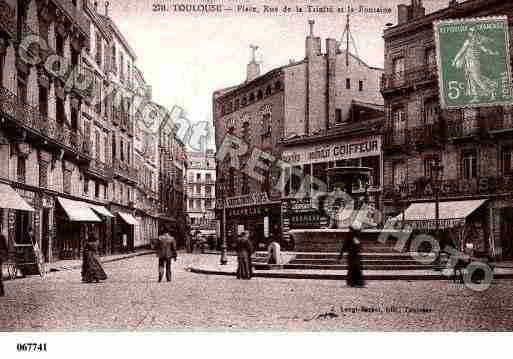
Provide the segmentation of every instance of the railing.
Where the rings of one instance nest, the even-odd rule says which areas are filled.
[[[84,66],[80,65],[74,68],[73,75],[73,90],[78,94],[84,98],[92,99],[94,94],[93,93],[95,84],[96,76],[94,72],[90,69]]]
[[[513,116],[509,115],[511,116],[501,116],[496,118],[495,121],[489,121],[489,129],[492,131],[502,131],[513,130]]]
[[[93,171],[98,174],[106,178],[111,178],[113,175],[113,170],[112,166],[97,159],[92,159],[89,164],[89,168],[88,169],[89,171]]]
[[[134,182],[137,182],[137,170],[133,167],[124,162],[123,162],[118,159],[114,159],[113,162],[113,169],[114,173]]]
[[[382,74],[380,86],[382,91],[409,86],[424,81],[436,80],[437,76],[437,70],[435,66],[429,65],[425,65],[413,68],[406,71],[386,74]]]
[[[3,0],[0,0],[0,27],[10,34],[10,36],[14,38],[16,34],[17,30],[16,16],[16,12],[8,3]]]
[[[85,15],[83,9],[85,7],[88,5],[88,0],[84,0],[84,7],[80,8],[73,5],[72,1],[68,0],[52,0],[56,5],[72,19],[81,31],[84,34],[89,37],[90,26],[90,22]]]
[[[480,134],[480,124],[479,126],[480,119],[476,117],[472,120],[462,120],[448,121],[446,125],[447,138],[461,138],[474,136]]]
[[[73,151],[79,153],[89,156],[90,150],[90,140],[86,138],[81,134],[71,131],[67,124],[60,124],[53,119],[41,114],[36,108],[26,103],[21,103],[15,95],[5,88],[0,87],[0,111],[12,118],[20,125],[37,134],[48,138]]]
[[[440,197],[453,197],[475,195],[484,195],[509,194],[513,193],[513,173],[507,173],[502,176],[486,176],[469,179],[449,179],[441,181],[439,193]],[[425,198],[434,198],[436,192],[436,188],[433,184],[430,178],[420,177],[417,180],[397,186],[389,185],[384,186],[383,193],[384,200],[396,200],[400,198],[403,200],[409,200]]]

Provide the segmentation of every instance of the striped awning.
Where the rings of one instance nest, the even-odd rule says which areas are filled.
[[[89,204],[89,207],[95,211],[96,212],[104,216],[109,217],[115,217],[108,209],[103,206],[99,205]]]
[[[94,213],[89,204],[85,202],[79,201],[70,200],[65,198],[57,197],[58,201],[64,210],[70,221],[85,222],[102,222],[102,220]]]
[[[122,212],[118,212],[119,215],[127,224],[132,225],[138,225],[139,223],[130,213]]]
[[[439,216],[438,216],[439,228],[450,228],[464,224],[466,218],[485,203],[486,199],[484,200],[472,200],[454,201],[440,202],[439,205]],[[402,215],[402,213],[395,217],[396,220],[401,221],[404,219],[405,224],[410,224],[413,228],[424,229],[436,229],[436,202],[427,202],[425,203],[415,203],[410,205]]]
[[[34,209],[10,186],[4,183],[0,183],[0,208],[9,209],[23,210],[28,211],[34,211]]]

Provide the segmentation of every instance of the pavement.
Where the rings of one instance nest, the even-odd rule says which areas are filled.
[[[284,269],[276,266],[272,269],[258,270],[254,270],[254,277],[271,278],[306,279],[331,280],[342,280],[346,278],[347,270],[299,269]],[[431,269],[403,270],[366,270],[363,267],[366,280],[446,280],[453,275],[452,269],[445,269],[441,271],[436,271]],[[219,259],[219,254],[214,254],[217,252],[209,252],[210,254],[203,254],[189,269],[192,273],[212,275],[221,275],[234,276],[237,268],[237,259],[232,256],[228,256],[233,258],[225,265],[221,265]],[[493,273],[495,279],[513,279],[513,262],[496,262]],[[293,252],[282,252],[282,257],[285,263],[293,256]]]
[[[220,331],[267,330],[310,331],[456,331],[462,330],[501,331],[513,331],[513,280],[495,280],[487,291],[480,292],[472,291],[463,285],[441,280],[406,281],[368,281],[366,288],[348,288],[343,281],[276,278],[272,280],[257,277],[250,280],[238,280],[231,276],[198,275],[187,270],[206,262],[218,261],[219,256],[179,253],[178,261],[173,262],[173,278],[172,282],[157,282],[157,259],[151,255],[141,255],[122,260],[112,261],[103,264],[109,279],[98,283],[81,283],[80,268],[51,272],[44,278],[33,276],[5,282],[6,296],[0,298],[0,331],[195,331],[215,330]],[[233,269],[237,258],[230,256],[228,265]]]

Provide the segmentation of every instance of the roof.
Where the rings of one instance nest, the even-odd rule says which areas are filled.
[[[86,6],[85,8],[87,13],[90,17],[93,22],[104,36],[107,40],[108,42],[112,41],[112,35],[107,24],[106,24],[104,20],[100,18],[101,15],[99,14],[91,6]]]
[[[111,18],[104,15],[98,14],[97,14],[100,19],[102,19],[109,28],[119,40],[123,45],[125,48],[133,58],[135,61],[137,58],[137,56],[135,52],[121,32],[117,26]]]

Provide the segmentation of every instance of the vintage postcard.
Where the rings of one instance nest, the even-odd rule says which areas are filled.
[[[139,0],[0,0],[0,337],[11,340],[0,346],[0,354],[46,353],[52,356],[72,340],[53,341],[48,332],[122,332],[129,353],[139,340],[158,351],[165,340],[210,354],[232,346],[200,336],[196,332],[288,332],[276,343],[281,349],[298,349],[309,340],[283,345],[296,332],[510,332],[513,328],[513,118],[511,69],[513,2],[500,0],[253,0],[159,1]],[[184,331],[194,339],[188,344],[177,339],[157,336]],[[103,348],[80,344],[85,352]],[[265,350],[249,350],[255,355],[269,355]],[[151,331],[152,336],[131,335]]]

